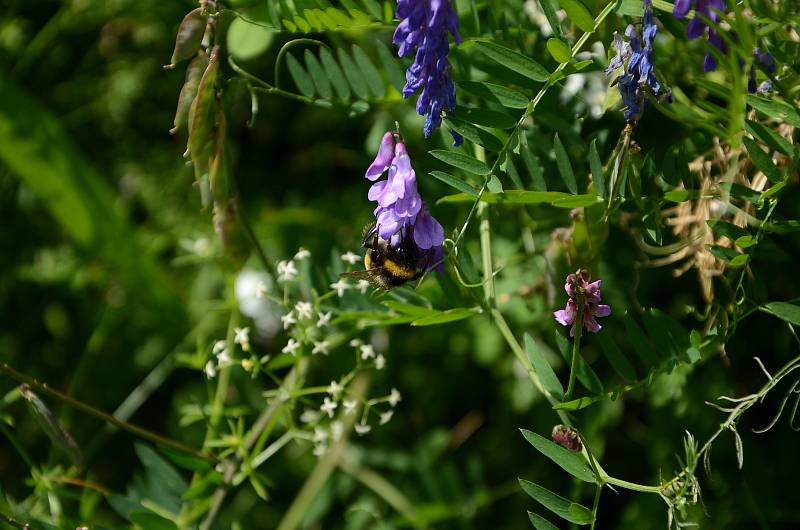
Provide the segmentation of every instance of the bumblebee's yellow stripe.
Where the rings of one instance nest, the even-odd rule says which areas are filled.
[[[406,268],[388,259],[385,259],[382,265],[391,275],[404,279],[409,279],[413,278],[416,274],[416,270]]]

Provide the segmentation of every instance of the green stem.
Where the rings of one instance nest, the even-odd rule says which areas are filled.
[[[48,395],[111,424],[118,428],[129,432],[139,437],[164,446],[216,463],[217,459],[213,456],[179,442],[163,436],[128,422],[121,421],[113,416],[94,407],[69,396],[15,370],[5,363],[0,363],[0,372],[4,372],[12,378],[33,388],[40,393]]]
[[[661,486],[649,486],[631,482],[609,476],[603,472],[602,479],[604,483],[635,491],[649,493],[654,493],[661,494]]]
[[[577,370],[577,363],[580,352],[580,344],[582,333],[585,306],[582,299],[582,296],[579,296],[578,305],[578,311],[575,323],[575,331],[572,354],[568,386],[565,393],[564,401],[568,400],[572,394],[574,387]]]
[[[592,511],[592,516],[593,514],[590,530],[594,530],[597,520],[597,515],[599,507],[599,502],[603,487],[600,483],[596,487]]]

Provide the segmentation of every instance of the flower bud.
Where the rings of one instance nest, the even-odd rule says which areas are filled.
[[[581,452],[582,446],[580,436],[577,430],[571,427],[559,424],[559,425],[554,426],[551,435],[552,440],[562,446],[574,452]]]

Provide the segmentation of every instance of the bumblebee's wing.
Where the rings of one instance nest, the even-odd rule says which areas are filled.
[[[381,269],[380,267],[370,268],[370,269],[355,271],[345,272],[340,274],[341,277],[351,278],[361,280],[367,280],[375,284],[375,277],[380,273]]]

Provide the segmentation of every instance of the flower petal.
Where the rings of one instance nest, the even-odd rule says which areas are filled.
[[[380,177],[390,166],[394,152],[394,135],[390,132],[386,132],[383,137],[377,154],[375,159],[366,171],[365,176],[369,180],[373,181]]]

